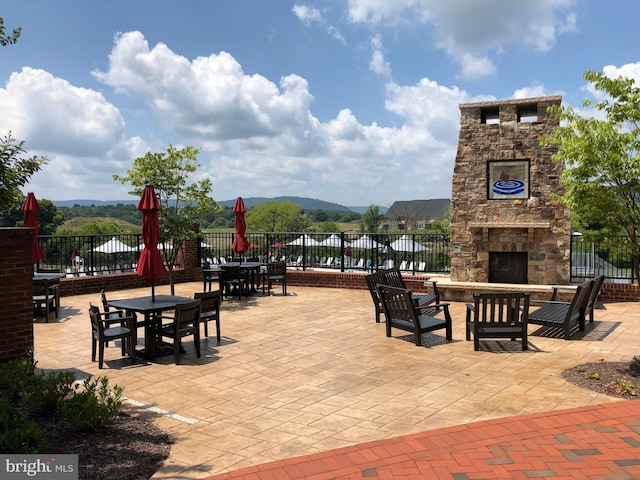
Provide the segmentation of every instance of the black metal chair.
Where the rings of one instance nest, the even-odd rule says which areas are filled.
[[[182,338],[188,336],[194,336],[194,345],[198,359],[201,357],[199,323],[201,312],[201,304],[200,300],[196,300],[189,303],[176,305],[172,322],[161,326],[159,330],[159,336],[173,339],[174,360],[177,366],[179,363],[179,357],[182,344]]]
[[[285,261],[279,261],[281,262],[269,263],[267,266],[267,270],[262,277],[262,293],[265,294],[265,288],[268,295],[270,293],[273,283],[280,283],[282,287],[282,294],[286,296],[287,292],[287,266]]]
[[[219,283],[219,270],[213,270],[209,262],[205,262],[203,265],[203,290],[204,292],[208,291],[212,291],[212,286],[214,282]]]
[[[134,328],[130,325],[128,327],[122,326],[112,327],[108,327],[108,323],[114,319],[105,320],[104,314],[100,312],[98,306],[90,305],[89,311],[92,329],[92,361],[96,361],[96,351],[98,351],[99,370],[103,368],[104,356],[104,349],[108,342],[121,339],[121,351],[123,356],[127,350],[132,364],[136,364],[136,353],[135,349],[136,337]]]
[[[204,332],[206,337],[208,337],[208,321],[215,321],[216,325],[216,334],[218,344],[221,340],[220,317],[220,310],[222,299],[222,295],[220,290],[215,291],[194,293],[194,298],[200,300],[201,304],[200,322],[204,324]]]
[[[243,294],[248,298],[249,288],[249,281],[248,276],[243,273],[242,269],[238,266],[224,266],[221,270],[219,275],[220,289],[226,298],[234,293],[237,293],[239,301],[241,299]]]
[[[37,312],[41,312],[45,316],[45,320],[48,324],[50,312],[53,311],[57,319],[59,315],[58,310],[58,306],[56,298],[56,293],[50,289],[48,280],[44,279],[45,280],[37,280],[33,281],[33,294],[34,316]]]

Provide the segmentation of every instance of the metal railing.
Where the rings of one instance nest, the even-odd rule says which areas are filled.
[[[285,260],[289,266],[304,270],[322,268],[343,271],[373,271],[395,265],[408,273],[448,273],[450,269],[450,237],[446,234],[429,234],[421,233],[389,234],[383,233],[362,235],[354,232],[301,233],[297,232],[274,233],[250,232],[246,234],[251,247],[242,257],[264,260]],[[71,275],[92,275],[133,270],[142,251],[142,238],[140,234],[40,236],[39,240],[46,256],[39,264],[39,268],[52,268]],[[585,240],[579,235],[573,235],[571,241],[571,282],[578,282],[604,274],[608,281],[635,283],[632,265],[633,260],[624,238],[620,238],[619,247],[614,251]],[[198,243],[200,264],[220,262],[220,258],[229,259],[235,257],[231,247],[236,233],[202,233]]]
[[[571,282],[580,282],[604,274],[608,282],[627,283],[633,283],[638,280],[634,277],[633,267],[633,258],[627,245],[626,237],[621,237],[617,244],[617,248],[613,250],[584,239],[580,234],[573,234],[571,241]]]
[[[349,232],[301,233],[296,232],[274,233],[246,233],[251,248],[243,255],[247,258],[258,258],[263,261],[285,260],[289,266],[305,270],[311,268],[316,269],[323,268],[344,271],[373,271],[393,265],[413,274],[418,273],[448,273],[450,268],[449,245],[449,234],[367,234],[365,238],[360,234]],[[228,259],[233,257],[231,246],[235,237],[235,233],[206,233],[201,235],[200,258],[210,263],[220,262],[220,258]]]
[[[361,234],[350,232],[322,233],[300,233],[294,232],[276,233],[250,232],[246,234],[251,247],[242,257],[264,260],[285,260],[289,266],[305,270],[311,268],[324,268],[342,271],[373,271],[393,264],[410,273],[447,273],[450,267],[449,248],[449,236],[442,234],[405,234],[406,240],[392,245],[403,236],[399,234],[370,234],[363,240]],[[95,275],[134,270],[142,248],[142,238],[140,234],[40,236],[39,240],[46,257],[39,263],[38,268],[56,269],[71,276],[82,275]],[[198,244],[200,264],[220,262],[220,258],[229,259],[235,257],[231,247],[236,233],[205,233],[200,235]]]
[[[39,236],[39,242],[46,256],[38,263],[38,268],[55,269],[70,276],[78,276],[104,274],[117,272],[132,271],[137,262],[143,247],[141,234],[118,234],[116,235],[76,235],[54,236]]]

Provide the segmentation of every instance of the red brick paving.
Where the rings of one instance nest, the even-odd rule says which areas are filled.
[[[372,479],[415,480],[433,479],[442,480],[544,479],[619,480],[640,480],[640,400],[629,400],[584,407],[478,422],[361,444],[320,453],[262,464],[208,477],[204,480],[286,480],[291,479],[328,480]]]

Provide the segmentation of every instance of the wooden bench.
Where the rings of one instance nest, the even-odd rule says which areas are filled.
[[[420,307],[415,304],[410,291],[406,289],[386,285],[378,284],[377,288],[382,302],[386,320],[386,333],[387,337],[392,337],[392,328],[396,328],[414,333],[414,341],[417,346],[422,346],[422,334],[428,332],[444,328],[446,331],[446,339],[452,342],[452,323],[447,303],[437,304],[444,311],[444,319],[433,317],[425,313],[424,307]]]
[[[474,340],[474,350],[479,351],[479,338],[510,338],[513,342],[518,338],[522,338],[522,350],[528,350],[527,329],[530,296],[530,292],[508,292],[504,293],[473,293],[474,304],[467,304],[466,323],[466,340],[469,341],[471,332],[473,332]]]
[[[596,302],[603,284],[605,280],[605,275],[601,275],[592,279],[594,283],[586,306],[585,313],[585,317],[588,312],[589,316],[589,321],[591,324],[594,320],[594,310]],[[550,300],[556,302],[559,290],[563,287],[554,287],[552,295]]]
[[[585,328],[585,314],[587,306],[595,281],[590,280],[578,286],[571,302],[547,301],[530,301],[534,305],[541,305],[541,307],[529,313],[528,323],[554,327],[562,327],[564,331],[565,340],[569,340],[571,335],[571,330],[575,324],[578,324],[579,330],[583,331]]]
[[[377,285],[381,284],[404,289],[408,289],[398,268],[393,268],[386,270],[380,270],[365,277],[370,294],[374,303],[376,319],[377,324],[380,322],[380,315],[384,313],[383,306],[377,289]],[[424,306],[439,303],[440,299],[439,293],[437,287],[437,281],[431,281],[433,292],[432,294],[412,294],[412,299],[417,306]]]

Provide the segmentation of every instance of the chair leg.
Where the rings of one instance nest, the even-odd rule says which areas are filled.
[[[104,342],[102,341],[100,341],[98,347],[99,351],[98,353],[99,361],[98,359],[99,365],[99,369],[102,369],[103,367],[104,355]]]
[[[216,318],[216,329],[217,341],[219,344],[221,340],[220,323],[220,319],[218,318]]]
[[[174,361],[177,366],[179,363],[179,353],[181,345],[181,338],[179,335],[174,338]]]
[[[97,342],[95,338],[92,338],[92,362],[95,362],[96,358],[96,356]]]
[[[199,329],[194,333],[194,341],[197,357],[197,358],[201,358],[200,340]]]
[[[204,329],[205,337],[208,337],[208,320],[204,320],[206,321],[203,321],[204,325]]]

